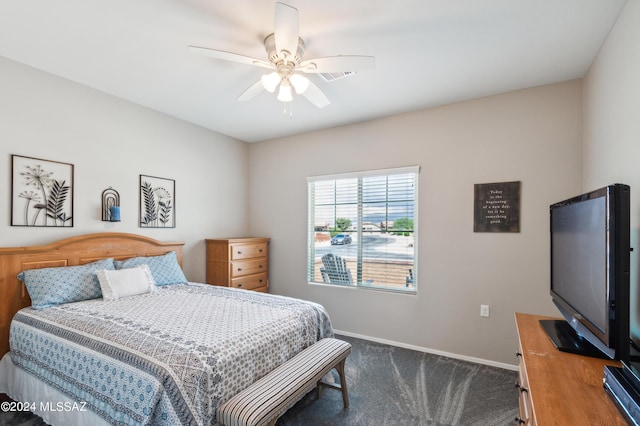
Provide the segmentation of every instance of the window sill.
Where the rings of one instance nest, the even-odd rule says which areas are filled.
[[[315,282],[308,282],[309,286],[310,285],[321,287],[339,288],[353,290],[376,291],[387,293],[390,293],[402,295],[417,296],[417,289],[405,290],[397,290],[389,288],[386,288],[371,286],[341,285]]]

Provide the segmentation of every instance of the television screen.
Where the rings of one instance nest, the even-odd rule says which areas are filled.
[[[606,196],[599,197],[557,208],[551,216],[552,240],[552,290],[566,301],[587,320],[601,332],[605,332],[607,327],[607,289],[608,285],[607,278],[608,261],[607,256],[607,215]]]
[[[629,186],[620,184],[615,184],[554,204],[550,206],[551,255],[551,280],[550,291],[553,301],[567,321],[541,321],[543,326],[558,349],[593,356],[626,360],[629,353],[629,275],[630,227]]]

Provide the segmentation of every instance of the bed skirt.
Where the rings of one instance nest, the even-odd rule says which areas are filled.
[[[59,425],[80,426],[90,425],[95,426],[109,426],[107,422],[81,403],[71,399],[56,389],[43,382],[24,370],[14,365],[8,352],[0,361],[0,393],[5,393],[17,403],[15,408],[22,408],[27,404],[31,411],[38,415],[47,423],[53,426]]]

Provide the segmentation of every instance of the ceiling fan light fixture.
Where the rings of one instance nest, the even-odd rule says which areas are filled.
[[[281,76],[276,72],[271,72],[273,73],[266,74],[261,77],[261,81],[263,86],[265,90],[271,93],[274,93],[278,85],[281,81]]]
[[[299,33],[299,14],[298,9],[277,1],[275,8],[274,25],[274,32],[266,36],[263,43],[267,54],[268,61],[226,51],[196,46],[188,46],[189,52],[195,53],[211,57],[215,59],[229,61],[256,66],[270,70],[238,97],[238,101],[245,101],[253,98],[264,90],[274,94],[278,90],[277,99],[282,102],[291,102],[293,98],[293,90],[304,97],[318,108],[323,108],[330,104],[329,100],[319,87],[304,75],[309,73],[318,74],[326,81],[331,81],[327,76],[337,80],[339,74],[350,75],[361,70],[375,68],[375,58],[370,56],[354,55],[344,55],[321,57],[302,61],[305,48],[305,44]]]
[[[292,93],[291,86],[287,78],[283,78],[280,87],[277,99],[282,102],[291,102],[293,99]]]
[[[306,91],[309,86],[309,79],[302,75],[298,74],[293,74],[289,79],[291,84],[295,90],[297,94],[302,94]]]

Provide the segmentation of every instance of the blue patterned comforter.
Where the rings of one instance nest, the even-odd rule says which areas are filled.
[[[12,321],[10,336],[11,356],[14,363],[73,398],[84,402],[95,412],[113,424],[194,425],[215,424],[216,407],[315,341],[333,335],[330,319],[323,307],[314,303],[291,298],[199,284],[165,286],[154,293],[105,302],[101,299],[72,303],[42,310],[26,308],[18,312]]]

